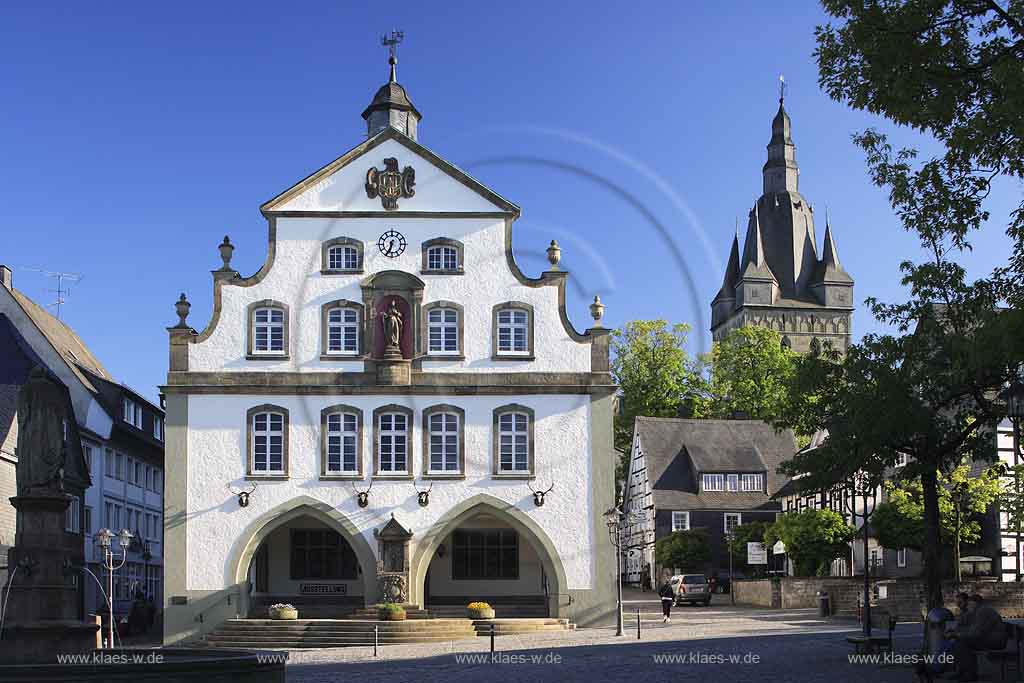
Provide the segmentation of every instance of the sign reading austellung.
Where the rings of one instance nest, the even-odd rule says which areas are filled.
[[[747,564],[754,565],[758,564],[767,565],[767,550],[763,543],[755,542],[747,542]]]

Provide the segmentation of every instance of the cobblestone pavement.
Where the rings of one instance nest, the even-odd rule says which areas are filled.
[[[635,681],[640,680],[768,682],[913,681],[909,665],[851,664],[846,657],[852,652],[844,637],[858,631],[858,625],[851,621],[818,619],[812,610],[772,610],[720,605],[676,608],[670,625],[662,625],[654,602],[627,601],[626,635],[616,638],[613,628],[595,628],[496,638],[494,661],[490,660],[489,639],[483,638],[440,644],[382,646],[376,659],[369,647],[290,651],[288,683],[320,683],[343,680],[365,680],[386,683],[405,681]],[[920,626],[902,623],[897,630],[896,653],[915,651],[920,641]],[[641,641],[636,639],[636,608],[641,608]],[[657,661],[664,656],[677,656],[676,662]]]

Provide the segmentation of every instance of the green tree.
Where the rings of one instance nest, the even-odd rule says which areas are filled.
[[[677,417],[685,397],[694,393],[698,375],[695,365],[686,349],[689,326],[684,324],[669,325],[665,320],[635,320],[627,323],[624,328],[613,331],[611,342],[611,370],[613,378],[620,388],[620,409],[614,420],[614,445],[624,454],[616,475],[621,479],[627,475],[635,420],[637,416],[660,417]]]
[[[740,525],[734,529],[733,536],[728,543],[729,551],[737,568],[744,568],[749,572],[760,574],[766,569],[766,565],[747,565],[747,544],[751,542],[763,543],[766,530],[772,523],[761,521],[756,521]]]
[[[971,248],[970,235],[991,220],[988,198],[997,177],[1024,178],[1024,51],[1023,5],[1014,1],[1005,7],[993,0],[822,0],[826,11],[841,23],[817,28],[817,54],[820,83],[834,99],[876,113],[936,138],[943,152],[919,164],[916,149],[893,150],[884,135],[870,130],[854,137],[865,151],[872,180],[889,191],[890,202],[905,229],[918,236],[924,256],[920,263],[906,262],[900,266],[911,298],[905,303],[888,305],[868,300],[875,316],[894,333],[866,336],[835,368],[809,367],[797,371],[797,382],[825,392],[803,417],[790,406],[780,424],[827,427],[830,435],[821,447],[797,456],[787,467],[789,472],[804,471],[817,480],[848,478],[852,467],[876,475],[901,452],[913,459],[911,473],[921,478],[924,527],[923,553],[928,607],[941,605],[941,553],[937,471],[950,471],[972,453],[988,460],[995,456],[992,434],[1002,414],[992,390],[1002,385],[1024,356],[1020,305],[1024,284],[1024,203],[1013,209],[1003,223],[1014,244],[1010,259],[985,279],[969,283],[956,258]],[[1008,311],[996,314],[1001,300],[1012,304]]]
[[[754,419],[772,419],[779,415],[782,406],[786,401],[796,356],[795,352],[782,346],[780,333],[772,329],[756,326],[745,326],[732,330],[723,340],[714,343],[712,350],[701,359],[707,370],[707,382],[705,392],[696,403],[694,413],[698,417],[729,418],[739,411]]]
[[[699,571],[711,560],[711,549],[707,529],[697,528],[683,531],[677,531],[656,541],[655,548],[655,560],[665,568],[679,569],[683,572],[694,572]]]
[[[855,528],[844,520],[843,516],[831,509],[812,509],[784,514],[764,531],[764,543],[772,545],[781,540],[786,548],[786,554],[793,563],[797,576],[822,575],[827,573],[831,562],[836,558],[845,556],[849,551],[849,544],[855,533]]]
[[[980,540],[981,528],[975,516],[985,513],[1004,491],[1001,479],[1005,469],[999,465],[987,468],[980,476],[972,477],[970,465],[962,464],[948,474],[938,473],[938,503],[942,544],[953,547],[952,565],[955,579],[960,581],[960,546],[965,543],[975,543]],[[919,478],[897,482],[886,482],[888,501],[879,505],[870,520],[881,546],[891,548],[907,547],[921,551],[925,537],[922,486]]]

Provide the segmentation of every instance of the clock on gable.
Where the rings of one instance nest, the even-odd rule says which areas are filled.
[[[377,244],[379,249],[382,254],[390,258],[395,258],[403,253],[407,244],[403,235],[399,232],[393,229],[389,229],[382,234],[379,239]]]

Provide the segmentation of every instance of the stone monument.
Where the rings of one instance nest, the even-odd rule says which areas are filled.
[[[405,604],[409,602],[409,575],[410,567],[409,544],[413,534],[397,521],[392,512],[392,517],[383,529],[373,531],[378,541],[378,556],[377,571],[378,591],[382,602],[387,602]]]
[[[75,580],[85,559],[81,536],[65,531],[65,513],[73,498],[64,491],[64,474],[67,455],[66,422],[75,418],[67,412],[70,405],[64,387],[38,366],[32,370],[18,397],[17,495],[9,499],[18,512],[19,522],[14,545],[8,552],[10,583],[0,649],[0,661],[21,663],[53,662],[56,654],[92,651],[96,647],[98,624],[82,622],[79,618],[80,589]]]
[[[378,384],[390,385],[410,384],[410,362],[404,357],[401,345],[404,327],[406,323],[402,312],[393,298],[386,310],[379,314],[383,333],[384,349],[382,357],[376,361],[377,376]]]

